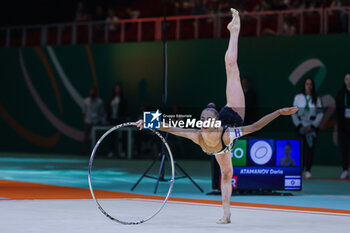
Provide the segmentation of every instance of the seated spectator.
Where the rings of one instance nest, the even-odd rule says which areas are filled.
[[[109,8],[108,11],[108,17],[106,19],[107,27],[110,32],[116,32],[119,26],[119,24],[117,24],[118,18],[115,14],[113,9],[111,8]]]
[[[295,26],[292,18],[287,18],[284,23],[284,28],[283,26],[284,34],[284,35],[291,36],[291,35],[295,35],[296,33],[296,28]]]
[[[331,8],[338,7],[342,7],[342,1],[340,0],[332,0],[330,6]]]
[[[75,16],[75,21],[79,22],[83,21],[87,21],[91,19],[91,18],[84,4],[82,3],[84,2],[79,2],[77,6],[77,8]]]
[[[183,0],[182,5],[183,5],[183,9],[182,14],[185,15],[190,14],[192,5],[191,6],[191,2],[188,0]]]
[[[134,10],[131,8],[127,8],[126,11],[127,18],[132,19],[137,19],[139,17],[140,13],[140,11],[138,10]]]

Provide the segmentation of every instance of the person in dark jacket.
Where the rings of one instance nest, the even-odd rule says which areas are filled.
[[[250,86],[249,80],[247,77],[243,77],[241,81],[242,87],[244,93],[245,101],[246,105],[245,114],[244,124],[250,124],[254,123],[257,119],[256,118],[256,111],[257,97],[256,93]]]
[[[120,85],[116,85],[113,89],[111,97],[108,103],[108,121],[113,125],[117,125],[122,123],[125,122],[126,118],[126,102],[123,95],[122,90]],[[121,144],[121,152],[118,157],[125,157],[126,137],[125,132],[121,132],[121,143],[118,142],[117,138],[120,138],[115,136],[118,136],[114,134],[112,136],[112,151],[108,153],[108,157],[113,157],[114,155],[114,151],[116,151],[116,141],[119,146]]]
[[[338,122],[338,135],[339,143],[341,151],[342,159],[342,165],[343,171],[340,177],[341,179],[345,179],[349,178],[348,167],[349,162],[350,132],[350,72],[345,74],[344,81],[344,85],[338,92],[336,96],[336,110]]]

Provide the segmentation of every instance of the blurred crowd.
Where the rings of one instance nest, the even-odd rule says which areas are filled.
[[[97,1],[89,0],[67,0],[41,1],[40,6],[29,1],[25,1],[19,2],[15,0],[9,2],[9,6],[0,8],[0,25],[4,26],[25,25],[44,24],[65,23],[73,21],[99,21],[111,18],[125,19],[155,17],[162,17],[164,6],[164,0],[129,0],[117,1],[101,0]],[[307,9],[323,7],[333,7],[350,6],[350,0],[166,0],[167,6],[167,15],[171,16],[178,15],[205,14],[227,13],[231,6],[242,12],[283,10],[288,9]]]
[[[74,20],[77,21],[98,21],[105,20],[107,21],[118,20],[118,17],[126,19],[131,19],[138,18],[140,11],[138,10],[133,10],[129,7],[126,8],[118,11],[118,16],[116,12],[118,8],[110,7],[104,8],[103,6],[99,5],[94,8],[96,9],[89,9],[84,2],[78,2]]]
[[[350,6],[350,0],[167,0],[167,16],[197,15],[214,14],[229,13],[231,6],[241,12],[250,12],[273,11],[287,10],[308,9],[315,9],[329,7],[337,7]],[[93,5],[87,5],[83,2],[78,2],[74,20],[78,22],[87,21],[105,21],[108,25],[109,32],[119,32],[119,24],[113,24],[120,19],[131,19],[153,17],[162,17],[164,11],[163,6],[163,0],[149,0],[148,4],[140,0],[134,0],[123,6]],[[290,15],[283,21],[283,35],[293,35],[297,34],[297,29],[295,15]],[[336,30],[343,32],[347,30],[347,18],[346,14],[343,10],[333,11],[338,13],[340,28]],[[262,31],[262,35],[277,35],[276,27],[268,24],[273,22],[265,22],[266,27]],[[104,34],[101,26],[100,31],[98,38]],[[312,14],[311,12],[306,14]]]
[[[278,10],[299,9],[311,9],[329,7],[333,7],[350,6],[350,0],[167,0],[167,15],[188,15],[213,14],[228,13],[231,6],[241,12],[274,11]],[[132,4],[122,7],[103,6],[99,5],[91,7],[87,7],[82,1],[78,3],[75,15],[75,21],[104,20],[116,20],[120,18],[125,19],[132,19],[140,17],[160,17],[163,13],[163,0],[151,0],[150,4],[155,7],[149,7],[149,4],[138,4],[139,0],[134,0]]]
[[[174,15],[191,14],[210,14],[225,13],[229,12],[229,8],[233,7],[241,12],[271,11],[281,10],[296,9],[309,9],[327,7],[333,7],[350,6],[350,0],[176,0],[173,1],[174,7]]]

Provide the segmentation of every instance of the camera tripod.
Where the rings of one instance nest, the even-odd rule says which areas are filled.
[[[150,165],[134,185],[131,189],[132,192],[141,181],[144,177],[153,179],[157,180],[155,186],[154,193],[157,193],[158,185],[159,187],[159,182],[167,182],[171,180],[166,178],[165,177],[165,159],[170,157],[169,156],[165,148],[164,144],[162,144],[161,149],[161,153],[157,154]],[[179,176],[175,176],[175,180],[179,179],[188,178],[201,192],[205,192],[203,190],[191,177],[176,161],[174,161],[175,169],[175,174],[180,174]],[[149,172],[156,163],[159,159],[160,161],[160,167],[157,176],[148,175]],[[165,134],[166,141],[168,137],[168,133]]]

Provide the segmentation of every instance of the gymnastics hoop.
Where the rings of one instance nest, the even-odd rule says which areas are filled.
[[[165,199],[164,200],[161,206],[157,209],[155,213],[147,218],[134,222],[130,222],[117,219],[108,214],[102,207],[99,203],[95,196],[91,180],[91,175],[93,160],[95,156],[96,152],[99,147],[100,144],[106,136],[107,136],[112,132],[120,128],[130,126],[136,126],[136,122],[128,122],[113,127],[103,134],[97,142],[94,147],[90,158],[88,170],[88,176],[89,188],[92,196],[100,211],[107,217],[112,220],[121,224],[128,225],[134,225],[143,223],[151,219],[157,215],[162,209],[166,203],[172,191],[174,183],[175,175],[174,162],[171,150],[163,136],[157,131],[153,129],[149,129],[159,137],[167,149],[171,164],[172,171],[171,172],[171,181],[169,189]]]

